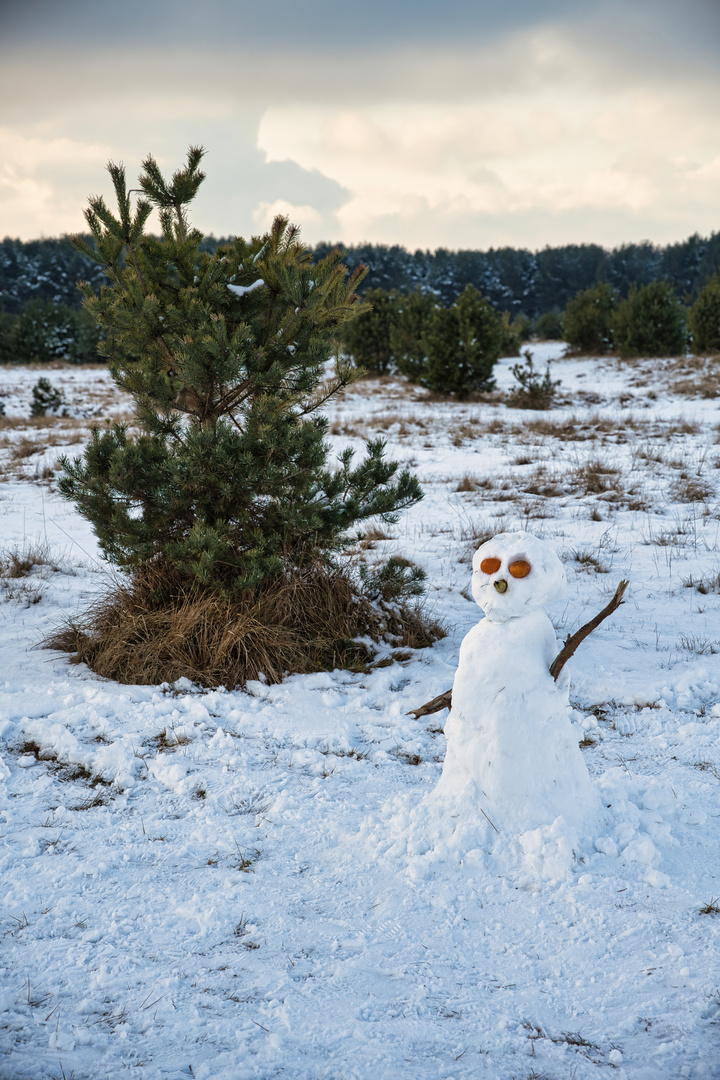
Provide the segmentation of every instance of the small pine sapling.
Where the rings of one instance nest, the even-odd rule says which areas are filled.
[[[561,384],[561,380],[553,380],[550,375],[550,366],[548,361],[544,375],[541,377],[539,370],[535,368],[531,351],[527,349],[523,351],[524,363],[513,364],[510,369],[517,385],[510,393],[505,401],[509,407],[542,410],[551,408],[558,388]]]
[[[92,199],[85,215],[96,242],[96,250],[77,237],[73,243],[102,264],[110,283],[97,297],[87,285],[84,301],[106,335],[100,344],[115,382],[134,397],[140,434],[132,437],[122,424],[95,433],[83,459],[65,460],[60,489],[93,524],[105,556],[127,569],[165,562],[190,583],[214,589],[225,596],[240,595],[274,576],[341,549],[343,534],[357,522],[379,514],[388,520],[422,496],[416,478],[385,459],[383,441],[368,442],[366,460],[355,466],[352,451],[343,453],[339,469],[328,469],[323,404],[355,379],[359,373],[341,362],[330,379],[323,374],[339,327],[363,308],[356,291],[363,269],[348,277],[336,250],[316,264],[285,218],[277,218],[269,235],[219,246],[214,254],[200,251],[202,234],[188,225],[187,210],[205,176],[198,168],[204,151],[192,147],[186,165],[167,182],[150,156],[138,181],[143,193],[133,215],[123,167],[109,164],[120,213],[115,218],[101,198]],[[147,235],[144,228],[153,207],[159,209],[162,238]]]
[[[386,459],[383,440],[369,440],[365,458],[357,464],[349,448],[331,468],[322,406],[359,376],[357,368],[336,359],[334,374],[327,373],[343,325],[365,308],[357,293],[364,267],[348,276],[337,250],[316,262],[286,218],[278,217],[266,235],[221,243],[213,253],[203,249],[203,235],[189,224],[188,209],[205,176],[199,169],[204,150],[191,147],[186,165],[166,181],[153,157],[145,159],[134,209],[122,165],[108,164],[119,208],[114,215],[101,197],[93,197],[85,213],[95,244],[73,237],[74,246],[101,265],[108,282],[98,294],[84,284],[85,305],[100,329],[99,352],[106,357],[114,382],[135,400],[135,423],[96,428],[82,458],[64,459],[60,490],[92,524],[105,557],[131,573],[131,586],[103,605],[88,632],[71,634],[75,651],[97,671],[125,681],[155,681],[186,676],[209,685],[238,685],[262,670],[275,681],[287,670],[312,670],[358,658],[357,637],[386,631],[339,560],[355,524],[376,516],[388,522],[423,496],[416,477]],[[161,236],[145,231],[152,209],[159,212]]]
[[[31,406],[31,415],[35,417],[45,416],[48,410],[55,411],[61,408],[65,402],[60,391],[55,387],[51,383],[48,379],[41,377],[33,388]]]

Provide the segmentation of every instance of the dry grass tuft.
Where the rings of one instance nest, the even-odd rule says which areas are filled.
[[[38,603],[42,598],[42,593],[38,587],[39,582],[48,576],[49,572],[56,572],[61,568],[51,557],[47,548],[43,545],[32,545],[23,549],[17,548],[0,551],[0,594],[6,601],[16,601],[28,606]]]
[[[618,491],[620,487],[620,469],[597,458],[589,461],[573,471],[572,478],[579,487],[584,495],[604,493],[608,491]]]
[[[707,578],[695,578],[691,575],[687,578],[682,579],[682,585],[687,588],[693,588],[703,595],[720,591],[720,574],[714,574]]]
[[[609,568],[603,564],[594,553],[586,549],[574,549],[571,554],[572,560],[577,563],[580,571],[584,571],[590,573],[604,574],[609,572]]]
[[[690,476],[683,473],[671,484],[670,493],[674,501],[685,503],[704,502],[713,495],[713,487],[701,476]]]
[[[185,677],[202,686],[235,688],[263,676],[269,683],[279,683],[286,674],[343,668],[358,671],[368,670],[374,655],[366,640],[424,649],[444,633],[440,626],[427,622],[420,609],[399,605],[375,606],[365,598],[349,572],[313,567],[303,574],[273,581],[241,600],[229,601],[207,593],[190,590],[166,570],[153,566],[101,599],[81,622],[71,622],[44,641],[42,646],[70,653],[72,662],[85,663],[100,675],[122,683],[152,685]]]

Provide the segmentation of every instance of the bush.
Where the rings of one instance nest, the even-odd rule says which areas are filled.
[[[620,305],[615,315],[614,326],[615,343],[622,357],[645,356],[670,356],[684,353],[687,345],[687,316],[685,308],[678,299],[671,284],[666,281],[653,281],[639,289],[633,287],[628,296]]]
[[[494,386],[493,367],[500,355],[503,339],[503,321],[489,303],[474,287],[468,285],[450,308],[436,307],[425,339],[427,355],[426,369],[419,381],[430,390],[446,394],[453,393],[462,399],[472,392],[491,390]]]
[[[706,283],[689,312],[689,325],[691,336],[692,350],[696,353],[720,353],[720,275],[716,275]]]
[[[604,282],[577,293],[573,299],[568,302],[562,321],[564,340],[573,347],[588,352],[605,353],[613,347],[613,324],[618,301],[618,293]]]
[[[387,603],[401,601],[422,595],[426,578],[426,574],[424,570],[403,557],[393,556],[373,571],[361,565],[360,574],[367,593],[372,599],[383,601]]]
[[[32,391],[31,416],[45,416],[48,410],[54,411],[60,409],[64,403],[63,397],[60,391],[52,385],[48,379],[43,377],[38,380]]]
[[[519,330],[515,324],[516,320],[511,323],[509,312],[505,311],[501,314],[502,332],[502,340],[500,348],[500,356],[508,357],[519,356],[522,340]]]
[[[541,379],[540,373],[534,366],[532,353],[526,349],[524,353],[525,360],[523,364],[515,364],[510,369],[518,385],[508,395],[506,403],[509,407],[518,408],[543,410],[551,407],[558,387],[562,384],[560,380],[552,380],[550,376],[550,366],[548,361],[544,375]]]
[[[420,382],[426,371],[427,361],[426,336],[438,304],[433,294],[419,291],[410,294],[399,295],[396,321],[391,332],[391,347],[398,371],[412,382]]]
[[[74,363],[98,362],[99,333],[97,325],[88,312],[48,301],[35,300],[28,302],[20,313],[13,316],[4,315],[0,321],[0,359],[4,362],[30,363],[64,360]]]
[[[521,312],[511,319],[509,311],[504,311],[501,316],[503,329],[503,340],[501,346],[500,356],[508,357],[520,355],[521,345],[530,339],[532,332],[532,321]]]
[[[416,479],[385,460],[382,440],[368,442],[366,459],[354,468],[352,450],[345,451],[336,470],[327,469],[326,418],[318,413],[322,404],[358,376],[352,368],[341,366],[335,378],[323,383],[323,370],[339,327],[354,314],[360,271],[348,279],[337,250],[316,264],[285,218],[277,218],[270,233],[247,242],[239,237],[210,254],[199,250],[203,234],[189,227],[186,211],[204,178],[198,167],[204,151],[192,149],[186,167],[166,183],[153,158],[146,159],[139,184],[144,194],[132,215],[123,167],[109,165],[121,215],[117,219],[100,199],[93,199],[86,214],[98,251],[76,242],[103,263],[110,284],[97,296],[86,287],[86,305],[106,335],[101,344],[115,382],[134,397],[140,434],[131,437],[123,424],[95,431],[82,459],[65,460],[60,489],[92,523],[106,558],[129,570],[163,562],[189,583],[231,597],[255,588],[263,582],[340,550],[353,523],[381,514],[387,519],[422,496]],[[160,210],[162,238],[146,234],[144,226],[154,205]]]
[[[533,327],[535,336],[540,340],[564,340],[563,314],[557,308],[539,315]]]
[[[352,357],[356,366],[377,374],[383,374],[391,369],[393,357],[391,346],[391,334],[397,321],[400,296],[397,292],[374,289],[367,292],[364,298],[368,306],[355,318],[346,322],[341,331],[343,346]]]

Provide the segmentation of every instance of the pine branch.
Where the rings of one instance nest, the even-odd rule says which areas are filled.
[[[619,584],[611,601],[592,619],[572,635],[567,638],[561,650],[551,664],[549,671],[556,682],[563,668],[585,638],[595,629],[624,602],[623,598],[629,584],[628,580],[623,579]],[[429,701],[416,710],[410,710],[407,714],[417,719],[451,707],[452,699],[452,690],[448,690]]]

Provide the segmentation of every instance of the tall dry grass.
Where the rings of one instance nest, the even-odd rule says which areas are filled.
[[[273,580],[241,600],[226,600],[207,592],[190,589],[166,569],[151,567],[136,575],[130,585],[117,587],[93,606],[81,621],[71,621],[44,641],[42,646],[70,653],[73,662],[87,664],[95,673],[121,683],[152,685],[185,677],[202,686],[236,688],[263,675],[268,682],[279,683],[286,674],[335,669],[367,670],[375,655],[367,640],[397,647],[423,648],[444,634],[439,625],[426,621],[420,608],[401,605],[377,606],[364,597],[351,571],[315,566],[306,572]]]

